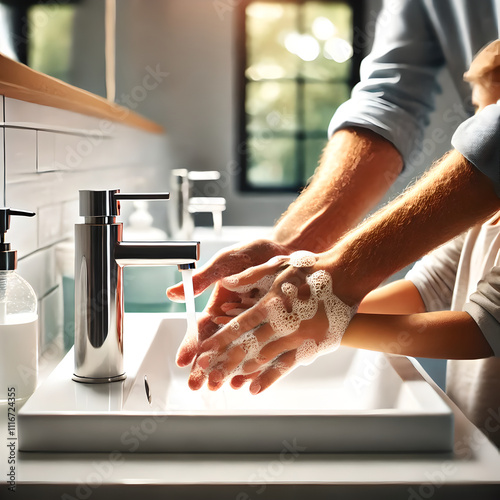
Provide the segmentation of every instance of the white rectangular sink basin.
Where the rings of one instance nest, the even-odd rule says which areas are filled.
[[[187,386],[188,368],[178,368],[174,361],[177,348],[185,332],[185,321],[180,314],[127,314],[125,318],[125,364],[128,376],[126,381],[100,385],[86,385],[72,381],[73,355],[72,350],[23,407],[19,415],[20,449],[24,451],[109,452],[280,452],[288,446],[304,452],[445,452],[453,448],[453,413],[436,391],[424,380],[417,365],[405,357],[388,356],[374,352],[344,348],[316,360],[313,364],[297,369],[260,395],[252,396],[246,387],[236,392],[229,387],[212,393],[205,388],[194,393]]]

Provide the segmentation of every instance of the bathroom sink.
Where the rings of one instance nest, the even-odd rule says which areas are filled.
[[[286,448],[306,452],[446,452],[453,448],[453,413],[436,391],[422,377],[418,364],[408,358],[346,348],[319,358],[309,366],[299,367],[261,395],[251,396],[247,388],[235,391],[228,387],[213,393],[204,388],[194,393],[187,388],[188,369],[175,366],[175,354],[185,330],[183,314],[126,314],[124,335],[126,380],[109,384],[89,385],[72,382],[73,350],[69,353],[27,402],[19,413],[20,451],[109,452],[280,452]]]

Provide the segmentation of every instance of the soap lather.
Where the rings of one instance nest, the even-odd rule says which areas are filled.
[[[181,268],[194,268],[199,256],[199,241],[146,241],[130,242],[122,241],[123,223],[115,221],[120,212],[120,200],[165,200],[169,198],[169,193],[122,193],[117,189],[96,191],[86,190],[80,191],[80,215],[84,217],[84,223],[75,225],[75,366],[73,380],[86,383],[103,383],[123,380],[125,376],[123,361],[123,320],[124,310],[123,267],[128,265],[143,266],[155,266],[176,265]]]
[[[32,217],[36,213],[4,207],[0,209],[0,400],[25,399],[33,393],[37,384],[38,354],[38,329],[37,298],[35,292],[28,282],[17,273],[17,253],[5,239],[5,234],[10,229],[11,216],[19,216]]]

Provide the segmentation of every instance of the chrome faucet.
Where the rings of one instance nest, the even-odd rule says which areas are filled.
[[[175,206],[175,213],[172,219],[172,224],[174,233],[184,238],[190,238],[194,229],[194,219],[193,214],[203,212],[208,212],[212,214],[214,228],[214,232],[220,236],[222,229],[222,213],[226,208],[226,198],[209,196],[203,197],[192,197],[193,181],[214,181],[220,179],[220,172],[216,171],[189,171],[186,169],[175,169],[171,172],[173,192],[173,199]]]
[[[104,383],[122,380],[126,377],[123,365],[123,320],[124,310],[123,267],[127,265],[145,266],[168,265],[176,265],[182,269],[194,268],[199,256],[199,241],[122,242],[123,223],[115,221],[120,212],[120,200],[135,200],[139,199],[156,200],[169,198],[169,193],[151,193],[147,194],[121,193],[118,189],[96,191],[84,190],[80,191],[80,215],[84,217],[84,224],[75,224],[75,364],[73,381],[89,383]]]

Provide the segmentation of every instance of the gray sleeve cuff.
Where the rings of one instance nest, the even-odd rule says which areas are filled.
[[[474,302],[467,302],[463,309],[466,312],[472,317],[479,327],[485,338],[494,352],[495,357],[500,357],[500,325],[496,318],[478,304]]]
[[[470,314],[477,323],[486,339],[492,348],[496,356],[500,356],[500,266],[494,266],[477,285],[476,291],[470,295],[469,300],[465,305],[463,309]]]
[[[478,113],[461,124],[457,129],[452,138],[452,145],[458,151],[480,171],[493,181],[496,193],[500,198],[500,104],[496,103],[488,106]]]

